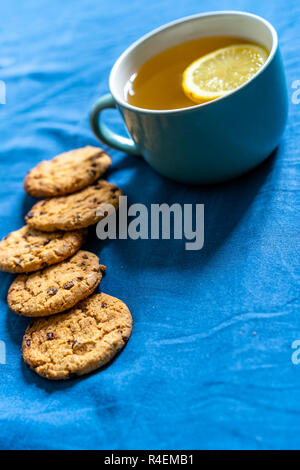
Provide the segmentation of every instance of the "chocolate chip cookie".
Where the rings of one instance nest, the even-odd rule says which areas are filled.
[[[87,251],[80,250],[75,255],[59,264],[44,269],[28,275],[19,275],[12,284],[8,293],[8,306],[15,312],[23,316],[38,317],[52,315],[66,310],[72,307],[77,303],[88,296],[96,289],[102,278],[102,273],[105,268],[99,264],[99,260],[96,255]]]
[[[84,241],[87,230],[64,232],[59,232],[47,233],[36,230],[26,225],[20,229],[11,233],[0,242],[0,270],[13,273],[26,273],[36,271],[48,266],[58,263],[73,255],[80,248]]]
[[[111,159],[102,149],[90,146],[73,150],[63,153],[48,161],[43,161],[30,171],[25,178],[24,183],[24,187],[27,193],[36,197],[47,197],[58,196],[73,193],[93,183],[102,176],[111,164]]]
[[[48,199],[37,202],[26,216],[26,223],[36,229],[47,232],[52,232],[58,230],[62,230],[66,231],[84,228],[96,223],[104,217],[103,211],[97,215],[97,210],[101,204],[111,204],[117,209],[119,205],[119,198],[122,193],[120,189],[115,185],[104,180],[98,180],[97,183],[73,194]]]
[[[22,350],[24,361],[39,375],[51,380],[67,379],[73,376],[86,374],[108,363],[124,346],[130,337],[132,328],[132,318],[128,307],[120,300],[103,293],[93,295],[80,303],[67,313],[37,320],[27,328],[23,341]]]

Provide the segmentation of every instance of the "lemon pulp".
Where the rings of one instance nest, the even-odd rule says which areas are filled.
[[[223,96],[237,88],[250,79],[256,74],[266,61],[268,56],[267,50],[262,47],[252,44],[238,44],[219,49],[200,58],[189,65],[185,70],[183,74],[182,87],[186,96],[196,103],[212,100]]]

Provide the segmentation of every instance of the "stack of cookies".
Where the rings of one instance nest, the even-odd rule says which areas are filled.
[[[10,287],[8,294],[8,304],[11,310],[19,315],[35,318],[26,331],[23,341],[22,352],[25,362],[38,374],[49,379],[67,379],[75,375],[82,375],[90,372],[110,361],[129,339],[132,328],[132,319],[129,309],[122,301],[103,293],[93,293],[101,281],[106,267],[100,264],[99,259],[95,254],[80,249],[85,241],[88,227],[98,222],[104,215],[98,215],[97,208],[102,204],[112,204],[117,210],[121,193],[117,186],[100,178],[111,164],[111,159],[102,149],[89,146],[59,155],[50,161],[43,161],[28,173],[24,182],[24,187],[27,193],[34,197],[43,198],[34,205],[25,218],[27,225],[16,231],[11,233],[0,242],[0,270],[19,274]]]

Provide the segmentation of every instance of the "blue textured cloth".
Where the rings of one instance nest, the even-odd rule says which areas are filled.
[[[289,123],[278,151],[255,171],[230,183],[204,188],[190,187],[172,183],[156,174],[139,158],[112,151],[113,166],[108,178],[120,185],[131,203],[205,203],[205,246],[200,252],[186,252],[182,241],[115,241],[101,242],[91,235],[87,248],[99,254],[108,271],[102,285],[103,291],[123,299],[131,309],[134,319],[133,334],[126,348],[108,368],[87,377],[63,383],[48,382],[30,371],[23,363],[20,352],[21,340],[28,321],[9,312],[6,302],[7,290],[14,276],[2,273],[0,279],[0,340],[6,344],[6,364],[0,364],[0,448],[23,449],[100,449],[299,448],[300,367],[291,363],[292,342],[300,337],[299,301],[299,216],[296,211],[299,186],[299,153],[300,105],[290,103]],[[88,116],[92,103],[108,89],[108,75],[113,63],[124,49],[143,34],[173,19],[207,10],[238,9],[260,14],[271,21],[278,30],[291,98],[293,81],[299,79],[300,5],[298,0],[245,0],[225,1],[119,0],[25,1],[12,0],[1,4],[0,45],[0,79],[5,81],[7,88],[7,105],[0,105],[0,237],[20,227],[24,216],[34,202],[21,188],[25,172],[41,160],[75,147],[97,143],[89,128]],[[118,130],[123,130],[117,111],[107,113],[107,119]]]

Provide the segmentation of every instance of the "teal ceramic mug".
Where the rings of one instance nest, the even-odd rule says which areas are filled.
[[[236,177],[255,167],[269,156],[278,144],[285,126],[288,108],[287,87],[276,32],[272,25],[262,18],[248,13],[240,12],[213,12],[189,17],[167,24],[138,40],[122,54],[113,67],[109,81],[111,94],[105,95],[96,102],[91,112],[91,126],[97,137],[110,146],[124,152],[142,156],[151,166],[161,174],[177,181],[196,184],[220,182]],[[187,108],[171,110],[152,110],[139,108],[131,105],[125,100],[125,90],[129,79],[143,63],[155,55],[168,48],[192,39],[216,35],[241,37],[264,46],[269,50],[269,57],[258,73],[250,80],[232,92],[221,98],[202,104]],[[106,108],[117,108],[121,113],[130,136],[127,138],[116,134],[101,121],[100,113]]]

